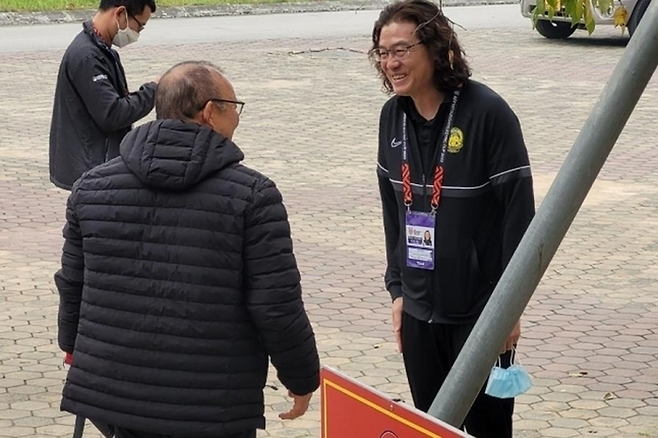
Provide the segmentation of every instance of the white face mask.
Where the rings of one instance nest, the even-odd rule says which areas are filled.
[[[127,26],[125,29],[121,29],[117,18],[116,22],[118,31],[113,40],[113,44],[118,47],[121,48],[138,41],[140,34],[136,31],[131,28],[127,21]]]

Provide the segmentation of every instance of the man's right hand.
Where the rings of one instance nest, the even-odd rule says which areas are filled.
[[[311,393],[304,395],[297,395],[289,391],[288,394],[293,400],[293,406],[290,411],[283,413],[279,414],[279,418],[286,420],[292,420],[300,417],[305,414],[309,407],[310,401],[312,397],[313,393]]]
[[[403,298],[402,297],[398,297],[393,301],[392,312],[392,318],[394,334],[398,349],[399,352],[402,353],[402,332],[401,334],[402,326]]]

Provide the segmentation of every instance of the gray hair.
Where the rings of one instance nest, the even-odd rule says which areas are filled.
[[[155,99],[156,119],[177,119],[185,121],[192,120],[208,101],[213,98],[219,98],[218,87],[219,80],[223,77],[222,70],[217,66],[207,61],[184,61],[173,66],[163,75],[158,85]]]

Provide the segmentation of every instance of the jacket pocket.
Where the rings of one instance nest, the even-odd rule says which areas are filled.
[[[447,254],[443,257],[437,260],[436,269],[436,288],[434,292],[435,307],[441,315],[457,317],[471,315],[475,312],[479,312],[488,297],[489,287],[480,268],[477,250],[473,241],[469,241],[461,251],[457,251],[451,255]]]

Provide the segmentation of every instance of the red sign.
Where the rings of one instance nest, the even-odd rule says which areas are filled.
[[[471,436],[432,417],[410,406],[395,402],[387,396],[328,367],[322,367],[322,438],[462,438]]]

